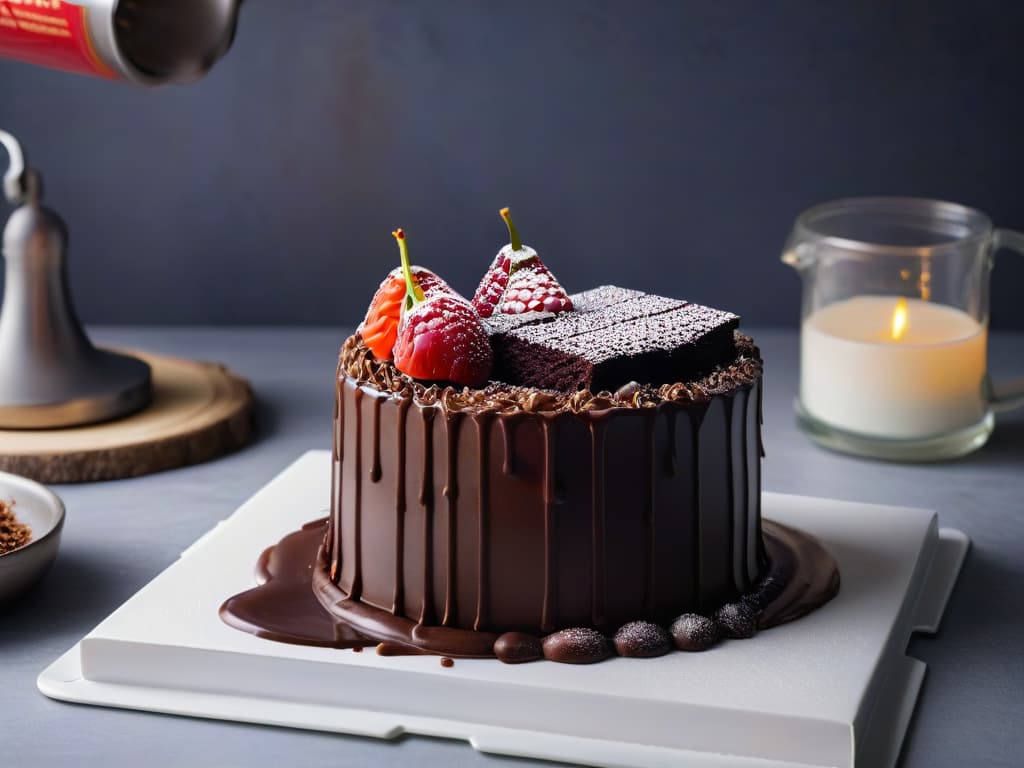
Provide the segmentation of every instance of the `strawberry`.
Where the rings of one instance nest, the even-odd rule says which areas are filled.
[[[376,358],[380,360],[390,361],[397,333],[402,305],[406,294],[406,284],[402,267],[397,267],[388,274],[375,293],[365,317],[357,330],[360,336]],[[426,297],[435,292],[453,292],[447,283],[430,270],[412,265],[411,270],[416,284]]]
[[[435,381],[446,381],[466,385],[478,385],[486,382],[491,372],[493,357],[488,336],[478,313],[467,300],[453,291],[437,291],[427,295],[415,284],[408,262],[407,245],[404,232],[400,229],[393,233],[399,245],[406,283],[406,294],[393,352],[395,366],[402,372],[416,379]]]
[[[497,255],[481,281],[473,297],[473,304],[480,316],[486,318],[491,316],[500,304],[509,278],[511,258],[508,252],[511,247],[505,246]]]
[[[499,251],[474,294],[473,303],[481,317],[490,317],[495,311],[510,314],[518,314],[535,311],[558,312],[572,310],[573,306],[567,294],[554,276],[543,263],[535,250],[522,244],[506,207],[499,211],[509,231],[511,241]]]

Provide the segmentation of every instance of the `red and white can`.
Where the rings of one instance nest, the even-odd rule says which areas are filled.
[[[0,0],[0,56],[77,73],[150,85],[172,82],[188,82],[199,78],[225,54],[233,39],[241,0]]]

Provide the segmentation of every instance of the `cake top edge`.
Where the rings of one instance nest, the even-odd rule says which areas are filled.
[[[358,332],[347,338],[340,350],[337,375],[339,380],[349,378],[397,398],[409,399],[422,406],[442,405],[449,411],[505,413],[525,412],[576,413],[656,407],[661,404],[697,405],[709,402],[713,396],[752,386],[762,374],[763,366],[759,350],[750,337],[736,331],[734,335],[736,357],[732,362],[692,381],[657,385],[630,382],[618,388],[615,392],[582,390],[570,393],[519,386],[493,380],[481,388],[447,386],[420,382],[402,373],[390,362],[378,360],[362,340]]]

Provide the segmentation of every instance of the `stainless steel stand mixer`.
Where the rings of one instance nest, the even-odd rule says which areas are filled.
[[[12,135],[0,129],[0,141],[11,161],[3,180],[4,196],[16,207],[3,230],[3,255],[6,263],[2,309],[0,313],[0,429],[36,429],[74,426],[119,418],[145,407],[151,400],[151,375],[149,365],[135,358],[98,349],[89,340],[75,312],[68,286],[66,265],[67,229],[59,216],[41,204],[42,186],[39,174],[26,165],[20,144]]]

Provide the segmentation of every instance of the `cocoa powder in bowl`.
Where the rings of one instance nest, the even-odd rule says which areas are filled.
[[[0,500],[0,556],[25,545],[31,540],[31,528],[18,520],[14,513],[15,502],[11,500]]]

